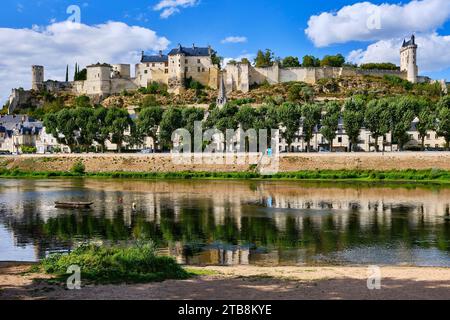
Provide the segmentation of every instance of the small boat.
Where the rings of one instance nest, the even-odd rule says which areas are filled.
[[[89,208],[95,203],[93,202],[55,202],[56,209],[57,208]]]

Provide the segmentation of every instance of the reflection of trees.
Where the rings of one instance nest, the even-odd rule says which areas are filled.
[[[27,214],[19,218],[1,218],[1,222],[14,232],[20,243],[34,243],[45,247],[57,243],[69,243],[74,239],[78,240],[98,238],[113,241],[126,240],[132,238],[150,238],[163,247],[176,241],[185,244],[223,242],[236,245],[241,244],[253,244],[259,247],[267,247],[275,249],[291,248],[304,249],[308,254],[329,253],[347,248],[376,245],[388,246],[400,242],[406,247],[418,246],[424,248],[435,247],[444,251],[450,251],[450,220],[443,220],[426,221],[423,217],[413,221],[412,217],[421,214],[419,208],[400,206],[390,208],[389,215],[384,211],[388,208],[373,208],[367,222],[362,220],[361,209],[356,206],[344,215],[346,219],[339,219],[333,214],[316,215],[312,214],[300,216],[291,214],[281,215],[274,220],[273,216],[248,212],[244,215],[233,215],[230,206],[225,206],[225,218],[219,223],[214,213],[212,202],[205,201],[185,206],[176,211],[173,205],[166,205],[161,208],[158,224],[155,219],[151,220],[145,211],[133,213],[131,217],[131,226],[126,224],[123,209],[117,209],[113,215],[106,214],[107,210],[96,214],[85,212],[74,212],[49,218],[45,223],[32,205],[26,208]],[[275,221],[281,219],[283,228]]]

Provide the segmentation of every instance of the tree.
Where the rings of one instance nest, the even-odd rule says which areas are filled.
[[[182,111],[182,127],[188,131],[191,135],[194,138],[195,122],[199,122],[203,120],[205,115],[205,113],[203,109],[194,107],[190,107],[188,108],[183,108]],[[193,138],[191,140],[191,142],[193,147],[192,150],[194,150],[194,144],[195,142]]]
[[[260,68],[269,67],[273,65],[274,61],[274,54],[270,49],[266,49],[264,53],[262,50],[258,50],[257,55],[255,59],[255,66],[256,68]]]
[[[88,151],[94,140],[96,132],[99,128],[92,124],[93,119],[94,115],[94,110],[89,107],[78,107],[72,111],[75,118],[76,131],[75,141],[76,139],[77,144],[81,147],[86,151]]]
[[[351,98],[345,102],[343,115],[344,127],[347,135],[349,139],[349,151],[355,151],[357,146],[361,128],[364,122],[364,111],[365,101],[361,98],[356,96]]]
[[[302,63],[302,67],[319,67],[320,65],[320,61],[319,59],[315,57],[310,55],[307,55],[303,57]]]
[[[72,151],[77,143],[75,133],[78,128],[76,124],[76,118],[73,109],[63,109],[56,113],[50,113],[45,116],[44,121],[44,125],[46,128],[46,132],[52,135],[58,142],[69,146]]]
[[[421,146],[423,152],[425,149],[425,138],[429,130],[435,130],[437,114],[433,108],[431,103],[423,103],[421,107],[421,110],[418,116],[419,121],[416,126],[417,129],[419,133],[421,140]]]
[[[112,143],[116,144],[119,154],[122,150],[123,143],[126,138],[125,132],[130,129],[132,122],[130,117],[127,111],[120,108],[114,107],[107,110],[107,113],[105,119],[105,123],[108,129],[107,129],[110,135],[110,139]]]
[[[157,136],[159,126],[161,122],[164,111],[161,107],[157,106],[150,106],[142,109],[140,112],[136,121],[136,127],[137,133],[142,139],[146,137],[151,137],[153,141],[156,149],[158,146],[158,134]]]
[[[85,95],[81,95],[81,96],[76,97],[74,102],[74,106],[76,107],[83,108],[92,108],[92,106],[90,102],[90,98],[89,97]]]
[[[320,63],[320,66],[324,67],[328,66],[329,67],[342,67],[345,62],[345,58],[340,54],[336,54],[338,55],[326,55],[322,60]]]
[[[303,105],[301,112],[303,116],[302,120],[303,134],[303,138],[307,144],[307,152],[311,151],[310,150],[310,142],[313,137],[315,128],[317,127],[320,121],[321,115],[322,110],[320,105],[311,103]]]
[[[322,126],[320,130],[321,133],[329,143],[330,151],[333,151],[333,141],[336,137],[339,124],[339,120],[341,116],[341,107],[339,103],[333,101],[329,102],[325,106],[325,113],[322,118]]]
[[[272,130],[278,130],[279,126],[278,108],[274,105],[270,104],[268,105],[262,105],[256,109],[256,118],[254,122],[254,128],[258,133],[260,129],[261,130],[267,130],[267,143],[268,147],[271,144]]]
[[[438,135],[444,138],[446,142],[446,149],[450,151],[450,98],[447,94],[447,96],[442,97],[438,104],[438,110],[437,131]]]
[[[69,67],[67,64],[66,69],[65,82],[68,82],[69,80]]]
[[[98,106],[94,111],[94,115],[89,123],[89,125],[95,128],[95,133],[93,138],[95,142],[97,142],[101,147],[101,151],[104,152],[105,150],[105,144],[109,137],[109,129],[106,122],[106,117],[108,110],[102,106]]]
[[[405,144],[409,142],[410,138],[409,134],[407,133],[411,128],[411,124],[419,110],[419,105],[416,98],[412,97],[403,96],[390,101],[389,105],[390,111],[391,126],[393,141],[397,143],[400,151],[402,151]]]
[[[160,125],[160,141],[163,148],[167,148],[171,149],[173,147],[172,136],[173,132],[183,127],[183,121],[182,112],[179,108],[173,107],[168,107],[163,114]]]
[[[390,129],[389,103],[386,99],[379,100],[374,99],[369,102],[364,113],[364,122],[365,126],[371,133],[371,135],[375,141],[375,151],[378,152],[379,148],[378,139],[388,133]],[[384,142],[383,144],[383,151],[384,149]]]
[[[284,68],[293,68],[300,67],[301,65],[299,61],[298,57],[288,56],[283,59],[281,65]]]
[[[281,131],[281,135],[285,140],[288,145],[290,151],[291,145],[295,138],[298,134],[300,127],[302,111],[300,106],[292,103],[284,103],[279,107],[278,112],[278,118],[280,122],[280,125],[284,127]]]

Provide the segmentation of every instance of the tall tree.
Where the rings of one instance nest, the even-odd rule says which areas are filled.
[[[151,137],[154,143],[155,149],[158,149],[158,139],[159,141],[158,132],[159,126],[161,122],[164,111],[161,107],[157,106],[151,106],[143,109],[140,112],[137,119],[136,124],[138,134],[140,134],[142,138]]]
[[[349,99],[345,102],[344,107],[343,118],[345,131],[349,139],[349,151],[355,151],[357,146],[361,128],[364,122],[364,113],[365,101],[360,97],[356,96]]]
[[[365,128],[369,130],[374,140],[375,151],[379,153],[379,137],[382,137],[390,131],[389,101],[385,100],[377,100],[373,99],[368,103],[364,113],[364,122]],[[383,142],[383,152],[384,150],[384,140]]]
[[[160,125],[160,141],[163,147],[163,148],[167,148],[171,149],[173,147],[172,136],[173,132],[183,127],[183,122],[182,111],[178,108],[174,107],[170,107],[166,109],[162,117]]]
[[[327,55],[321,60],[320,65],[320,66],[324,67],[328,66],[329,67],[342,67],[345,62],[345,58],[340,54],[336,54],[338,55]]]
[[[302,110],[300,106],[292,103],[283,103],[278,109],[278,118],[282,127],[283,127],[281,131],[281,135],[285,140],[288,146],[290,152],[292,143],[297,136],[300,129]]]
[[[402,96],[402,97],[391,100],[389,106],[390,108],[391,126],[393,141],[397,143],[400,151],[403,150],[405,145],[410,141],[410,137],[408,132],[411,128],[411,124],[415,117],[418,113],[419,105],[417,99],[413,97]]]
[[[289,56],[287,57],[286,57],[282,60],[281,65],[284,68],[291,68],[300,67],[301,65],[298,57]]]
[[[421,148],[423,152],[425,149],[425,139],[429,131],[434,130],[436,126],[436,122],[437,116],[436,111],[432,103],[424,101],[421,105],[420,111],[418,116],[419,122],[415,125],[418,131],[421,139]]]
[[[313,138],[316,128],[319,124],[321,116],[321,112],[322,110],[320,105],[312,103],[307,103],[302,108],[302,119],[303,137],[307,145],[307,152],[311,151],[310,150],[311,139]]]
[[[322,118],[322,123],[321,121],[322,126],[320,130],[321,133],[325,138],[328,142],[330,147],[330,151],[333,151],[333,141],[336,137],[339,124],[339,120],[341,116],[341,108],[340,104],[334,101],[330,101],[325,106],[325,113]]]
[[[320,65],[320,61],[319,59],[315,57],[310,55],[307,55],[303,57],[302,63],[302,67],[319,67]]]
[[[69,80],[69,67],[67,64],[66,68],[65,81],[66,82],[70,81]]]
[[[262,50],[258,50],[257,55],[255,59],[255,67],[259,68],[268,67],[272,66],[275,59],[274,57],[274,53],[269,49],[266,49],[264,53]]]
[[[442,97],[438,104],[438,110],[437,131],[438,135],[444,138],[446,142],[446,149],[450,151],[450,96],[447,95]]]
[[[132,121],[127,111],[121,108],[114,107],[109,109],[108,110],[105,118],[105,122],[109,132],[110,136],[111,142],[117,145],[118,152],[120,153],[122,150],[123,144],[126,138],[126,131],[130,130],[130,126],[132,125]]]

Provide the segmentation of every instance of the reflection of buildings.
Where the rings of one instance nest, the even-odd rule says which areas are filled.
[[[438,239],[445,242],[450,240],[450,223],[443,219],[445,215],[450,216],[450,189],[433,190],[379,187],[337,187],[310,185],[295,183],[209,181],[191,182],[76,180],[8,180],[0,182],[0,221],[14,237],[17,245],[34,244],[37,257],[43,257],[47,250],[57,250],[69,246],[74,238],[89,239],[96,238],[121,241],[142,233],[156,241],[182,263],[231,265],[254,264],[275,265],[288,261],[293,265],[320,254],[368,243],[384,244],[400,240],[406,244],[404,251],[418,243],[436,248]],[[95,200],[94,210],[87,212],[54,209],[55,200],[83,200]],[[132,203],[136,203],[137,211],[132,211]]]

